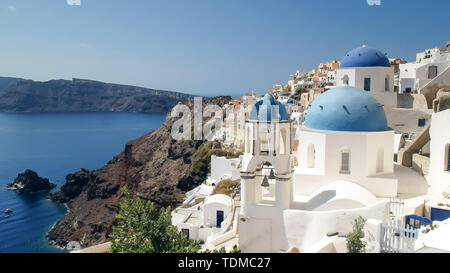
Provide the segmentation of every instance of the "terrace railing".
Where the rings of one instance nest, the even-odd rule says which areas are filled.
[[[404,227],[406,226],[402,221],[398,220],[399,221],[391,221],[387,223],[383,223],[381,226],[380,252],[385,253],[414,253],[415,242],[419,234],[419,230],[415,229],[411,226]]]
[[[389,207],[389,216],[391,221],[395,219],[396,216],[399,216],[404,215],[404,199],[395,197],[394,198],[390,198]]]

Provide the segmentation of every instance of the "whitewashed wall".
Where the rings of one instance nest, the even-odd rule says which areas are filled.
[[[295,169],[295,180],[294,189],[295,195],[308,195],[324,185],[336,181],[343,180],[353,182],[366,188],[378,197],[389,197],[397,195],[397,180],[393,172],[394,131],[374,132],[341,132],[333,131],[301,130],[299,134],[300,141],[298,151],[298,165]],[[351,153],[350,156],[350,173],[340,173],[341,165],[341,153],[342,149],[349,149]],[[308,147],[310,143],[314,143],[316,147],[316,168],[308,168]],[[383,161],[384,171],[379,173],[376,172],[377,157],[377,153],[380,148],[384,149]]]
[[[241,159],[237,158],[228,159],[225,157],[218,157],[212,154],[211,159],[211,178],[218,182],[226,178],[230,178],[234,180],[240,178],[240,170],[238,167],[240,160]]]
[[[397,107],[397,97],[394,91],[394,67],[356,67],[354,68],[341,68],[337,70],[336,81],[336,86],[345,86],[345,85],[342,79],[345,75],[349,75],[349,82],[348,86],[356,87],[364,90],[364,78],[371,78],[370,88],[371,88],[370,92],[379,102],[387,107]],[[385,80],[388,76],[389,87],[389,91],[386,91],[385,84]]]
[[[224,211],[224,221],[231,212],[232,208],[232,201],[231,197],[221,194],[217,195],[212,195],[206,199],[203,208],[203,224],[206,226],[211,226],[216,227],[217,221],[217,211]]]
[[[450,190],[450,171],[447,171],[447,153],[446,148],[450,143],[450,109],[432,115],[430,131],[431,142],[430,143],[430,163],[429,174],[427,177],[428,182],[431,186],[431,191],[434,195],[441,196],[443,191]]]
[[[336,232],[334,231],[345,233],[352,232],[353,220],[360,216],[364,217],[366,219],[372,218],[382,221],[388,220],[389,206],[387,201],[382,201],[369,207],[359,209],[347,210],[340,210],[317,212],[294,210],[286,210],[283,212],[284,228],[285,229],[284,233],[288,235],[287,239],[288,247],[296,247],[302,250],[307,248],[323,238],[329,232]]]

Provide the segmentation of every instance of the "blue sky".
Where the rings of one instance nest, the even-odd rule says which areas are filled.
[[[443,46],[450,37],[448,17],[450,0],[381,0],[381,6],[369,6],[365,0],[195,0],[81,0],[81,5],[70,5],[64,0],[0,0],[0,75],[21,77],[36,80],[83,78],[205,95],[233,95],[251,91],[264,92],[270,85],[287,82],[289,75],[300,69],[312,69],[322,62],[334,59],[340,60],[349,50],[359,46],[364,42],[387,53],[389,57],[399,57],[413,61],[416,52],[435,46]],[[76,3],[80,0],[68,0]]]

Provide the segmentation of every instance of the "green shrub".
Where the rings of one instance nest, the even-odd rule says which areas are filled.
[[[230,252],[226,252],[225,248],[223,247],[218,250],[207,250],[202,253],[241,253],[241,251],[238,247],[237,245],[234,245],[231,251]]]
[[[365,251],[366,244],[362,239],[364,236],[364,228],[366,221],[363,217],[359,216],[358,218],[354,220],[353,227],[353,231],[347,235],[347,252],[350,253],[364,253]]]
[[[231,196],[236,192],[238,187],[240,184],[240,179],[235,180],[227,179],[219,182],[215,187],[212,193],[213,194],[224,194],[230,196]]]
[[[297,87],[295,90],[294,94],[289,97],[292,99],[299,100],[301,99],[301,95],[302,93],[306,93],[307,91],[307,89],[301,87]]]
[[[126,188],[122,188],[124,195],[124,200],[120,205],[120,210],[116,217],[118,221],[118,225],[113,227],[111,235],[111,253],[195,253],[200,250],[200,246],[198,242],[187,239],[185,235],[179,232],[176,227],[171,224],[171,211],[170,207],[164,208],[157,210],[151,202],[144,203],[138,197],[134,202]]]

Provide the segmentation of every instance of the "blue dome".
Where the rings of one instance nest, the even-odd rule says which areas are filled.
[[[271,122],[273,119],[279,121],[287,121],[288,117],[287,112],[285,108],[280,102],[275,100],[270,94],[266,94],[263,99],[257,102],[253,107],[251,111],[249,120],[254,121]]]
[[[382,131],[391,130],[387,125],[385,113],[382,105],[373,98],[369,93],[357,88],[344,86],[333,88],[323,93],[311,103],[305,118],[305,127],[311,129],[337,131],[352,131],[359,132]]]
[[[363,46],[351,51],[345,56],[341,62],[340,68],[357,67],[390,67],[390,63],[388,59],[385,54],[374,48]]]

